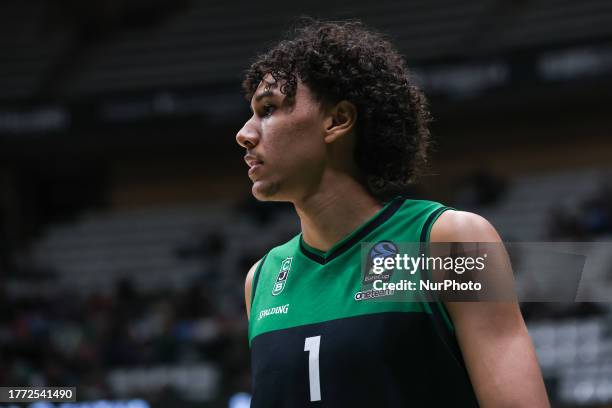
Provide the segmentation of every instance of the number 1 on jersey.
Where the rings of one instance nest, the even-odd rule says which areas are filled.
[[[320,401],[321,399],[319,368],[319,353],[321,336],[315,336],[313,337],[309,337],[305,339],[304,351],[309,351],[309,375],[310,397],[310,401]]]

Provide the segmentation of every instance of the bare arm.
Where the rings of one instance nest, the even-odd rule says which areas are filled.
[[[253,278],[255,272],[260,261],[257,261],[250,269],[246,277],[245,282],[245,289],[244,287],[245,295],[245,302],[246,308],[247,318],[250,318],[251,297],[251,293]]]
[[[457,338],[473,385],[480,405],[484,407],[550,407],[535,351],[517,303],[513,302],[447,302],[446,306],[455,326]],[[501,242],[500,237],[488,221],[476,214],[449,210],[442,214],[432,228],[430,242]]]

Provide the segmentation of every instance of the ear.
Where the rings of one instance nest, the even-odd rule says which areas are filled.
[[[325,132],[324,139],[326,143],[331,143],[350,133],[354,128],[357,118],[357,110],[354,104],[348,101],[344,100],[331,107],[328,111],[326,119],[324,123],[325,128],[324,131]]]

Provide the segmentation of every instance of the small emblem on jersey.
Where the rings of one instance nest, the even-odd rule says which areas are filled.
[[[272,295],[275,296],[281,293],[285,287],[289,272],[290,272],[291,268],[292,261],[293,257],[287,257],[282,261],[279,273],[276,280],[274,287],[272,291]]]
[[[288,312],[289,304],[285,304],[285,305],[273,307],[260,311],[258,319],[259,320],[271,315],[283,314],[287,314]]]
[[[367,284],[371,283],[375,280],[380,280],[384,282],[390,281],[393,271],[386,271],[381,274],[375,274],[373,271],[374,259],[379,258],[385,259],[390,257],[394,257],[399,251],[396,245],[390,241],[380,241],[372,246],[368,253],[363,280],[363,284]]]
[[[376,298],[391,296],[394,294],[394,290],[387,289],[383,290],[378,290],[370,289],[363,291],[359,291],[355,293],[354,298],[355,301],[361,301]]]

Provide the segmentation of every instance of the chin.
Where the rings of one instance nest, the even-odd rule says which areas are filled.
[[[279,194],[280,190],[280,186],[279,183],[259,180],[253,183],[252,188],[252,193],[255,198],[259,201],[283,201]]]

